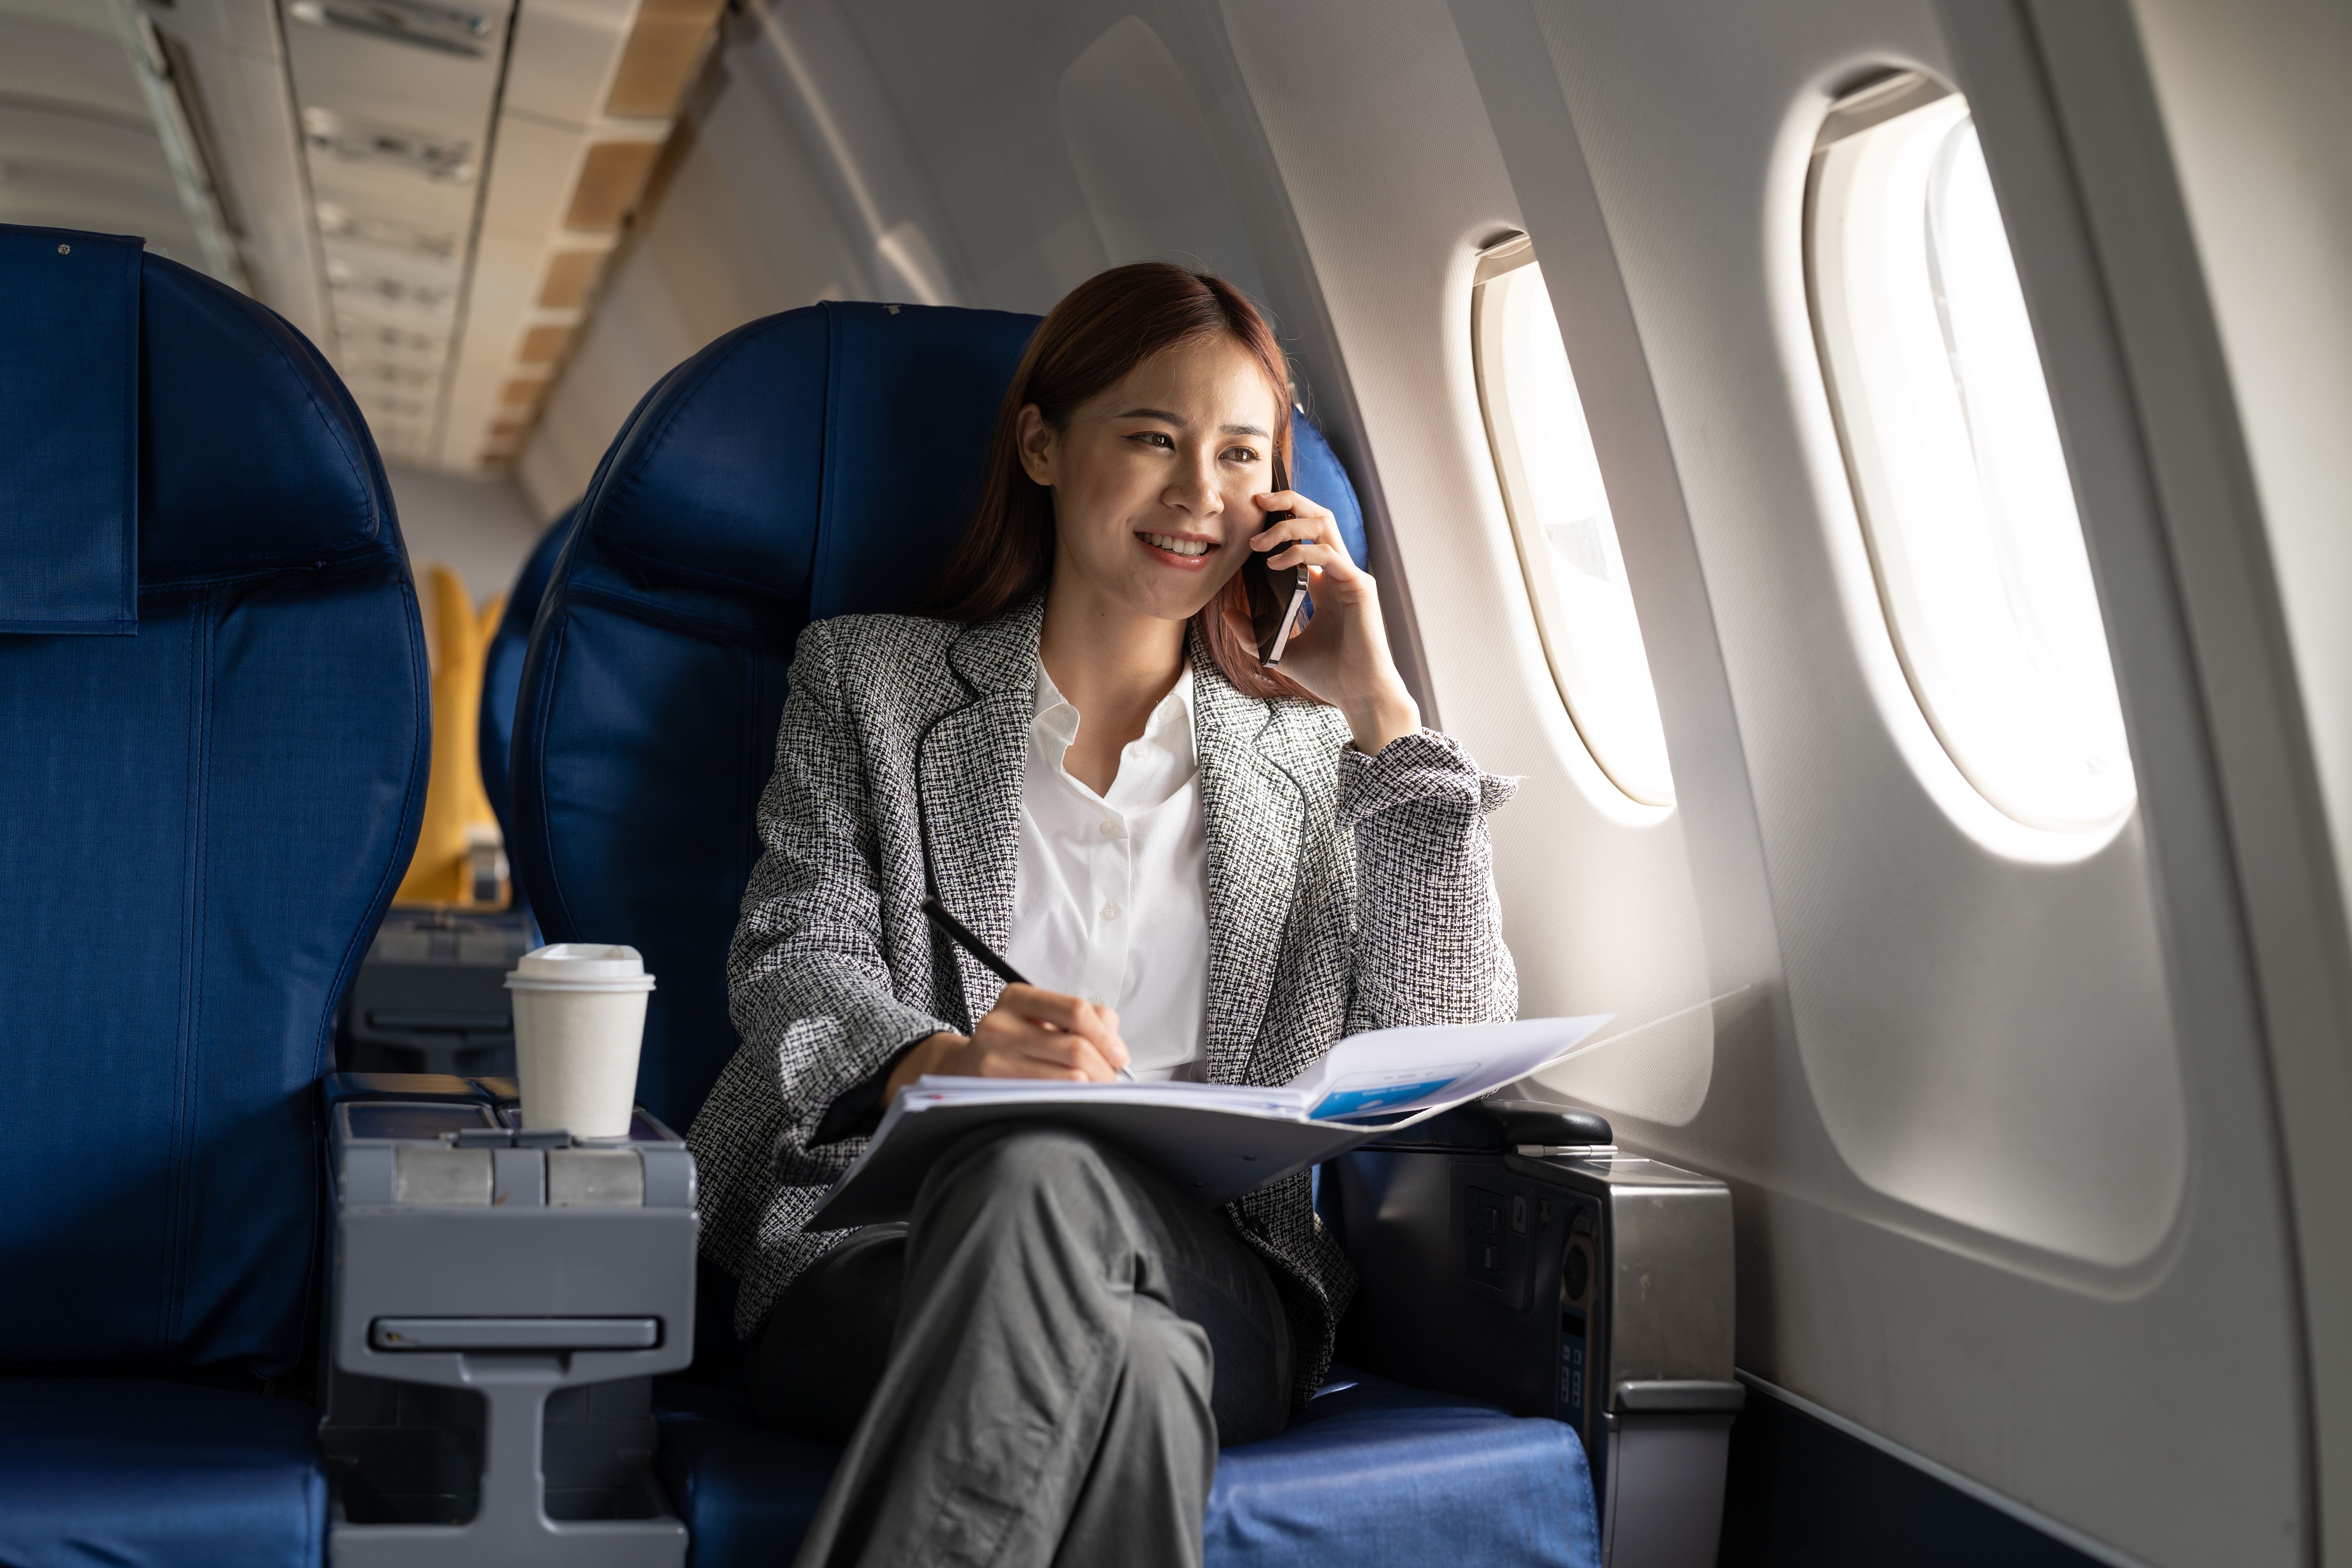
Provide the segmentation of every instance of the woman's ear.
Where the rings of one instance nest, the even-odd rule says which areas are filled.
[[[1034,482],[1049,488],[1055,484],[1058,467],[1058,432],[1045,420],[1038,405],[1031,404],[1023,405],[1017,416],[1017,445],[1024,469]]]

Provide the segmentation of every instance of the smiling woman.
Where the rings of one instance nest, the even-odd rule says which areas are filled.
[[[1211,611],[1211,600],[1223,594],[1237,617],[1246,614],[1238,583],[1239,551],[1216,554],[1228,525],[1222,515],[1229,500],[1248,514],[1253,532],[1264,518],[1250,498],[1269,489],[1276,454],[1288,467],[1290,433],[1285,361],[1263,318],[1230,283],[1162,264],[1145,263],[1111,269],[1072,292],[1034,338],[1000,410],[980,505],[969,531],[915,612],[957,620],[979,619],[1045,587],[1066,542],[1057,534],[1054,462],[1082,410],[1096,416],[1076,438],[1105,437],[1180,459],[1179,440],[1214,455],[1214,479],[1203,479],[1194,508],[1214,495],[1217,521],[1195,527],[1167,518],[1161,536],[1203,546],[1197,555],[1150,547],[1163,563],[1193,558],[1214,563],[1202,575],[1207,593],[1178,619],[1192,619],[1223,674],[1256,696],[1303,696],[1296,683],[1259,668],[1235,622]],[[1171,405],[1230,396],[1238,411],[1232,431],[1191,428]],[[1133,396],[1090,407],[1139,374]],[[1150,458],[1123,470],[1144,483]]]
[[[1062,668],[1055,648],[1064,645],[1081,682],[1101,663],[1077,650],[1092,628],[1142,620],[1162,623],[1150,658],[1162,692],[1183,658],[1183,623],[1223,679],[1252,698],[1330,701],[1343,710],[1354,742],[1368,754],[1419,727],[1419,710],[1392,664],[1373,580],[1353,563],[1331,512],[1308,496],[1268,488],[1289,467],[1291,435],[1286,363],[1262,315],[1226,281],[1163,263],[1138,263],[1099,274],[1063,300],[1034,338],[1001,406],[982,500],[971,527],[916,612],[960,621],[984,618],[1053,584],[1043,637],[1047,668]],[[1260,664],[1253,647],[1240,569],[1249,548],[1265,552],[1270,568],[1308,567],[1322,632],[1296,638],[1280,672]],[[1077,762],[1107,782],[1119,747],[1141,733],[1149,705],[1128,711],[1108,691],[1095,691],[1095,733],[1079,741]]]
[[[838,616],[802,635],[759,825],[764,845],[730,957],[730,1010],[744,1044],[694,1123],[710,1260],[739,1279],[737,1329],[751,1338],[754,1396],[773,1425],[850,1445],[799,1560],[1195,1563],[1216,1447],[1275,1435],[1323,1378],[1354,1279],[1299,1173],[1213,1212],[1086,1135],[1017,1126],[977,1134],[933,1167],[908,1225],[869,1227],[843,1241],[803,1227],[895,1095],[926,1074],[1098,1080],[1116,1075],[1276,1085],[1362,1029],[1510,1018],[1517,983],[1501,932],[1485,817],[1511,790],[1427,730],[1391,659],[1373,582],[1351,562],[1331,513],[1311,497],[1274,486],[1290,440],[1286,365],[1262,317],[1230,284],[1161,263],[1137,263],[1081,284],[1037,329],[999,412],[981,505],[920,615]],[[1238,576],[1250,553],[1309,574],[1319,608],[1276,674],[1257,664]],[[935,898],[1037,984],[1010,984],[935,940],[921,910]]]

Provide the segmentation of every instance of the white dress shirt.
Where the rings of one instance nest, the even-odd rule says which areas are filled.
[[[1208,950],[1205,828],[1193,726],[1190,668],[1153,711],[1140,738],[1123,748],[1109,792],[1101,796],[1069,773],[1064,763],[1082,717],[1055,686],[1040,661],[1026,754],[1013,921],[1005,955],[1011,965],[1043,988],[1086,997],[1117,1009],[1134,1078],[1144,1080],[1199,1077],[1206,1000]]]

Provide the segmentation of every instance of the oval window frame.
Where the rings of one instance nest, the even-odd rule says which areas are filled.
[[[1966,830],[1992,848],[2034,859],[2073,859],[2108,843],[2137,807],[2137,783],[2126,742],[2121,749],[2120,788],[2105,810],[2068,814],[2024,796],[2014,767],[2007,773],[1974,750],[1990,733],[1982,700],[1972,705],[1940,668],[1949,662],[1932,628],[1951,613],[1927,609],[1909,560],[1916,521],[1902,515],[1888,472],[1895,467],[1875,433],[1888,413],[1864,366],[1853,317],[1869,311],[1833,293],[1827,274],[1845,279],[1846,258],[1824,254],[1846,244],[1847,210],[1827,211],[1831,156],[1881,127],[1952,100],[1967,120],[1975,112],[1955,88],[1922,71],[1891,69],[1832,102],[1821,121],[1807,167],[1800,237],[1808,324],[1870,579],[1868,595],[1901,672],[1902,684],[1932,758],[1906,744],[1916,770],[1949,769],[1951,785],[1923,774],[1923,781]],[[2071,470],[2060,449],[2075,543],[2086,552]],[[2107,679],[2113,681],[2112,654],[2105,652],[2105,611],[2093,592],[2091,602]],[[1922,253],[1931,275],[1937,263],[1928,214],[1923,209]],[[1970,433],[1969,467],[1982,489],[1984,459]],[[2028,745],[2013,726],[2001,740],[2014,750]],[[1969,384],[1955,373],[1955,395],[1967,405]],[[2046,405],[2050,396],[2045,377],[2038,389]],[[1948,318],[1945,323],[1948,352],[1953,352]],[[2020,630],[2019,642],[2031,643],[2034,633]],[[2002,234],[2012,268],[2015,252]],[[2004,607],[2016,609],[2013,589]],[[1918,418],[1907,408],[1897,418]]]
[[[1656,773],[1645,773],[1635,759],[1613,753],[1598,712],[1606,700],[1579,692],[1585,663],[1564,627],[1570,616],[1559,598],[1552,565],[1539,552],[1527,497],[1532,487],[1503,383],[1500,312],[1490,307],[1489,288],[1525,271],[1541,288],[1539,264],[1530,237],[1514,232],[1478,249],[1470,291],[1471,377],[1522,581],[1554,689],[1588,757],[1624,804],[1652,811],[1670,812],[1676,804],[1671,761],[1638,615],[1633,620],[1650,722],[1656,726]],[[1592,451],[1594,482],[1601,491],[1602,531],[1592,542],[1622,581],[1625,570],[1614,520],[1577,384],[1562,342],[1560,351],[1587,449]]]

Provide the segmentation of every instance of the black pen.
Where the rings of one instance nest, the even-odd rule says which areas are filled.
[[[1009,984],[1027,985],[1033,984],[946,909],[935,896],[924,898],[919,908],[932,923],[983,966]],[[1133,1076],[1126,1067],[1117,1068],[1120,1077],[1134,1082]]]

